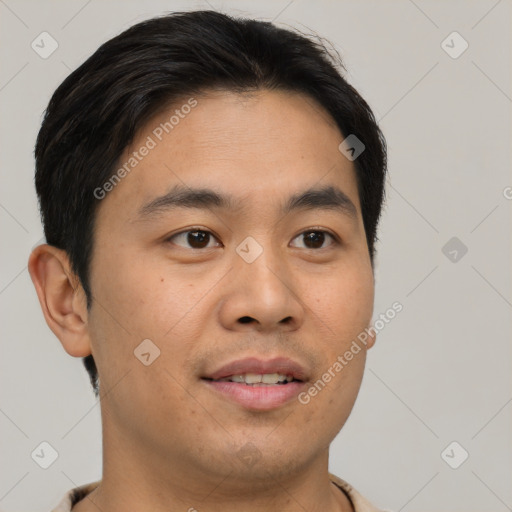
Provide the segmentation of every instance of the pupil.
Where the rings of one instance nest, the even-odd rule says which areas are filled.
[[[324,237],[324,233],[318,232],[310,232],[306,235],[306,239],[311,242],[313,242],[313,247],[316,248],[320,247],[323,245]]]
[[[202,248],[202,243],[204,243],[206,239],[206,246],[207,244],[209,236],[209,235],[210,234],[203,231],[196,231],[192,232],[189,232],[188,237],[188,243],[193,247],[198,248]]]

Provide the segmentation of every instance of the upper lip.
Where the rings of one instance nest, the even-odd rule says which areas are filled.
[[[271,374],[276,373],[286,375],[291,375],[294,379],[302,381],[308,380],[307,373],[303,366],[291,359],[284,357],[278,357],[268,360],[264,360],[252,357],[236,360],[226,364],[212,373],[203,377],[216,380],[235,375],[240,375],[249,373],[258,374]]]

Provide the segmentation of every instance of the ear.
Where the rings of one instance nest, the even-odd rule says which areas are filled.
[[[38,297],[47,324],[60,341],[67,353],[75,357],[84,357],[91,354],[91,347],[87,325],[88,315],[85,293],[77,277],[71,270],[71,266],[66,252],[50,245],[44,244],[33,249],[28,261],[28,269]]]
[[[372,326],[370,325],[367,330],[369,333],[368,337],[365,343],[366,347],[367,351],[368,350],[373,347],[376,341],[377,335],[377,333],[375,329],[370,327]]]

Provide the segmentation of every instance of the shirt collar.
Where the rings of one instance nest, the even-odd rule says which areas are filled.
[[[355,512],[389,512],[391,511],[380,510],[375,507],[368,501],[352,486],[341,478],[329,473],[329,477],[332,482],[345,493],[352,504]],[[64,496],[59,504],[50,512],[71,512],[73,506],[93,491],[101,483],[101,479],[72,489]]]

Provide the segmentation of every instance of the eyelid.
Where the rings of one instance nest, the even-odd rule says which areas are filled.
[[[301,230],[296,236],[297,236],[304,233],[313,232],[322,232],[328,234],[335,239],[339,238],[337,234],[330,230],[321,226],[312,226]]]

